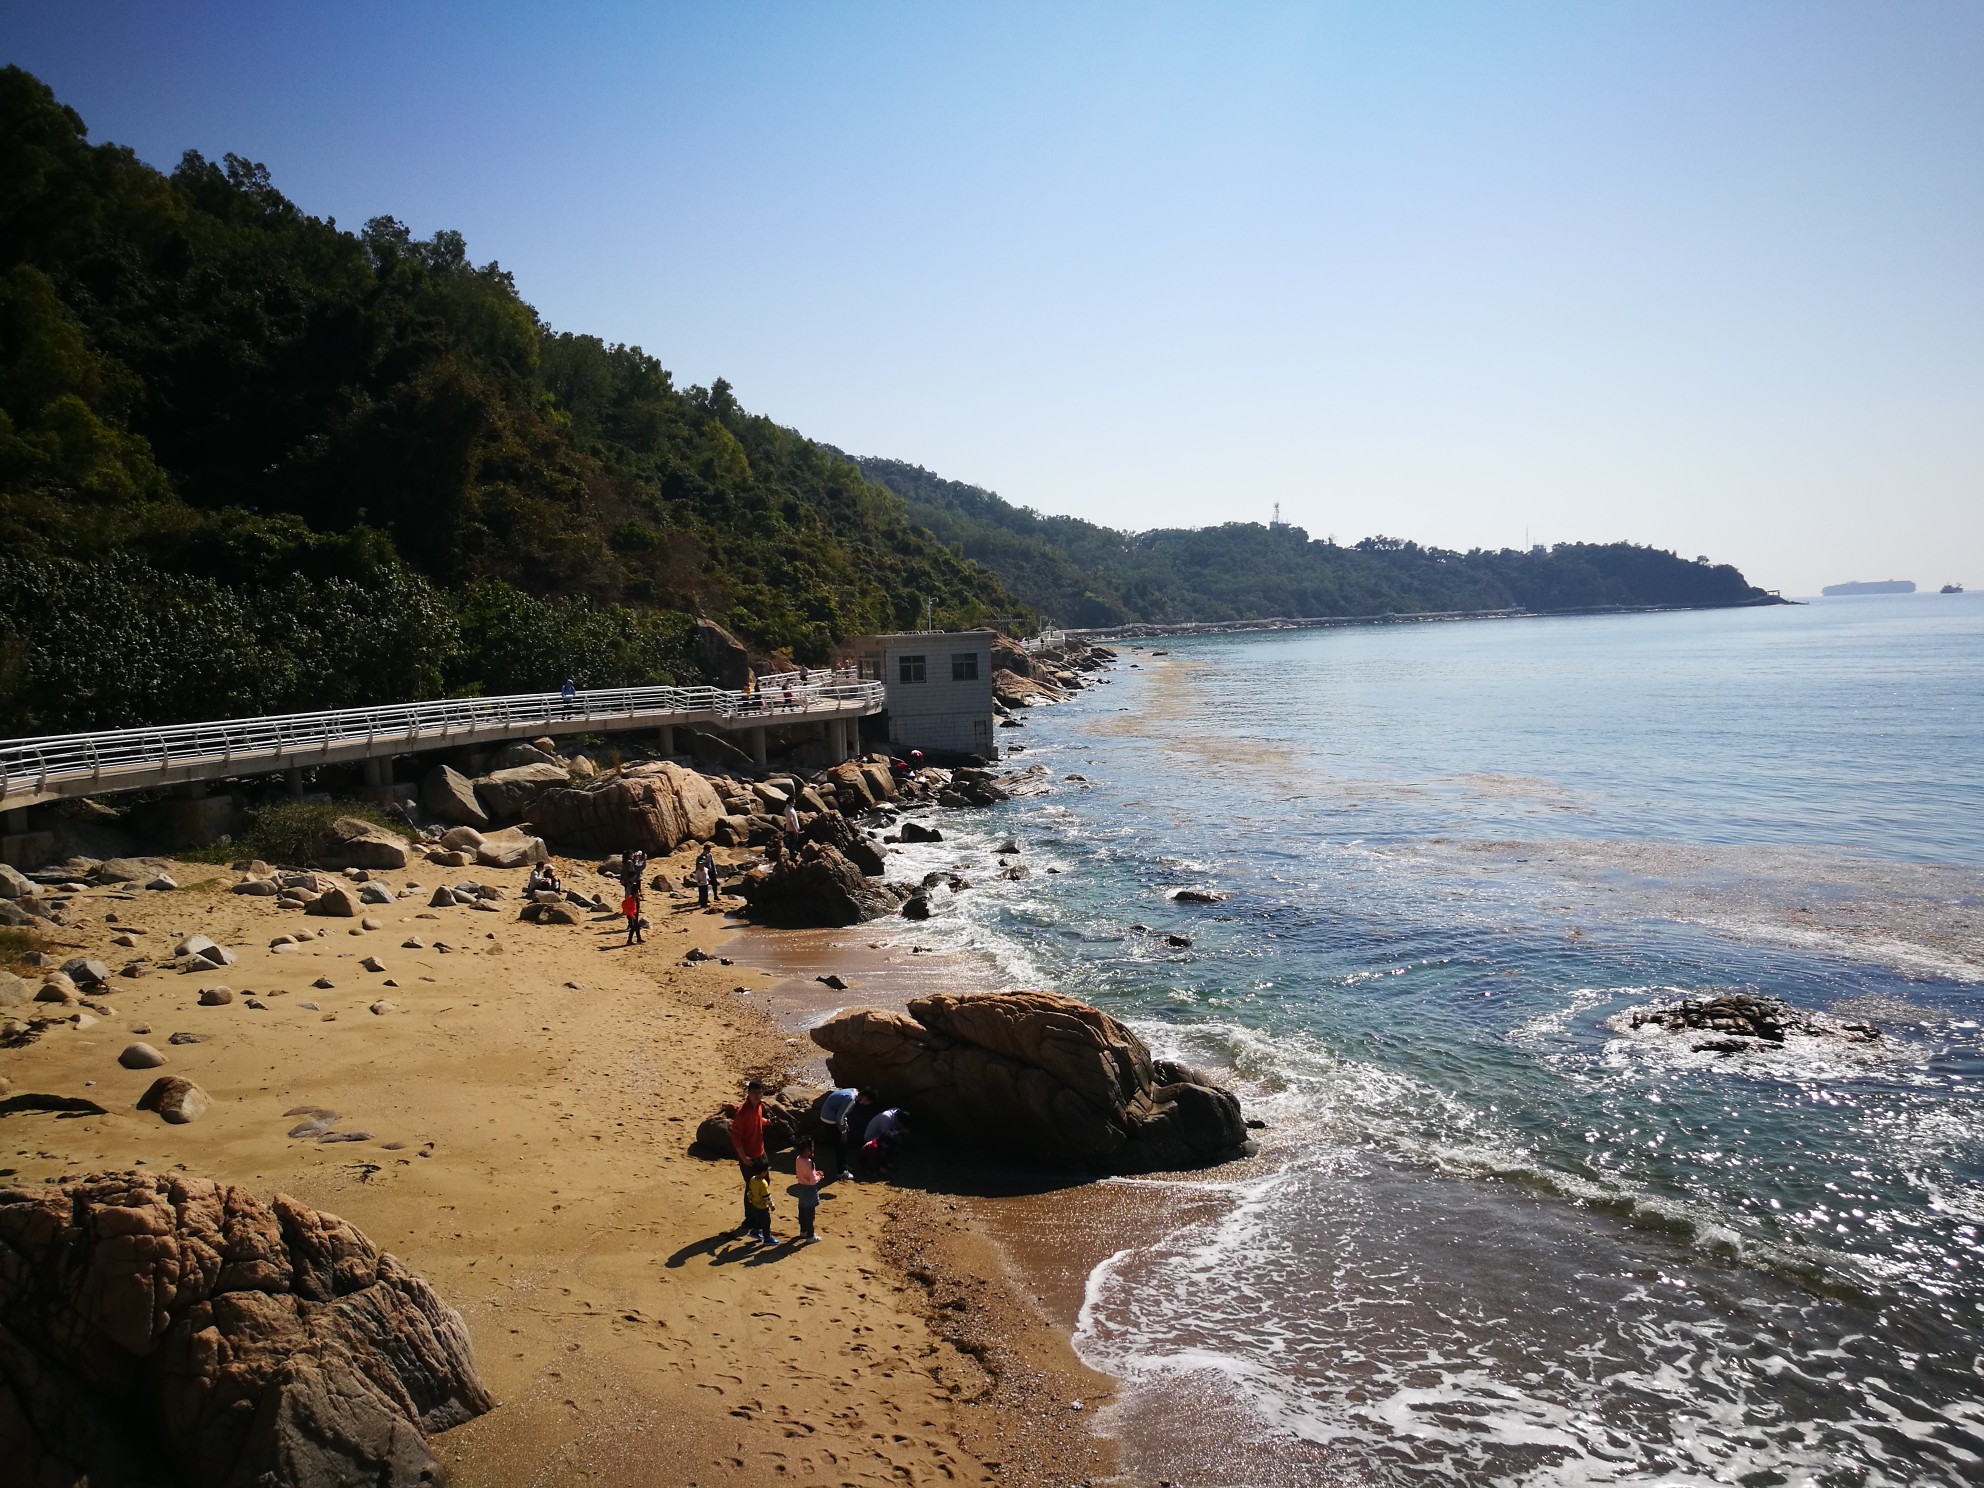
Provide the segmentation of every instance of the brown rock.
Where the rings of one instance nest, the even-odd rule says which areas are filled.
[[[169,1124],[189,1124],[204,1115],[210,1106],[210,1099],[204,1090],[189,1080],[174,1076],[163,1076],[154,1081],[137,1103],[137,1109],[155,1111]]]
[[[217,1006],[230,1004],[234,999],[234,992],[226,986],[214,986],[200,989],[198,995],[198,1004],[205,1006]]]
[[[517,868],[545,860],[549,855],[542,839],[515,827],[483,835],[482,842],[476,853],[477,860],[482,866],[500,868]]]
[[[909,1108],[916,1126],[963,1145],[994,1141],[1000,1152],[1027,1151],[1049,1164],[1128,1173],[1199,1166],[1240,1155],[1247,1139],[1238,1100],[1194,1071],[1154,1059],[1136,1035],[1105,1013],[1058,994],[1028,991],[978,995],[945,994],[913,1000],[907,1013],[850,1009],[813,1030],[838,1084],[858,1086]]]
[[[477,798],[490,820],[511,820],[523,814],[535,799],[546,790],[564,786],[570,782],[568,772],[557,763],[541,762],[497,770],[473,782]]]
[[[125,1068],[134,1070],[159,1067],[166,1062],[165,1056],[153,1046],[143,1042],[136,1042],[127,1046],[119,1055],[118,1062]]]
[[[0,1315],[7,1320],[0,1351],[0,1427],[8,1448],[8,1480],[36,1487],[59,1484],[368,1485],[411,1488],[439,1477],[424,1436],[474,1418],[493,1404],[477,1378],[466,1328],[425,1283],[341,1221],[280,1196],[265,1206],[243,1190],[200,1179],[132,1173],[100,1175],[57,1186],[0,1191]]]
[[[785,858],[768,868],[753,869],[737,881],[736,888],[750,906],[752,918],[759,923],[784,926],[843,926],[895,912],[902,901],[891,887],[864,878],[859,869],[834,847],[808,843],[797,858]]]
[[[306,906],[305,913],[312,916],[350,918],[356,916],[358,904],[354,895],[343,886],[333,886],[319,895]]]
[[[356,817],[344,817],[336,820],[312,846],[312,861],[319,866],[329,868],[399,869],[406,865],[408,855],[406,841],[388,830]]]
[[[438,765],[422,779],[421,802],[428,812],[443,822],[479,828],[489,825],[489,817],[479,800],[472,782],[466,777],[445,765]]]

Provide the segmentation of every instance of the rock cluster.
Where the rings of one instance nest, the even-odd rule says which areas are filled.
[[[1154,1058],[1139,1038],[1109,1015],[1063,995],[1038,990],[974,995],[944,994],[913,1000],[905,1013],[864,1008],[841,1012],[812,1031],[837,1083],[875,1091],[881,1099],[910,1108],[916,1129],[1008,1159],[1022,1157],[1055,1166],[1114,1173],[1134,1173],[1202,1166],[1242,1155],[1247,1149],[1246,1127],[1237,1098],[1196,1070]]]
[[[0,1190],[0,1442],[10,1481],[31,1485],[119,1484],[135,1488],[365,1483],[390,1488],[433,1483],[440,1474],[425,1437],[488,1411],[494,1403],[478,1379],[464,1322],[424,1281],[343,1221],[280,1195],[265,1205],[241,1189],[195,1178],[119,1172],[28,1191]]]
[[[1747,993],[1726,993],[1699,1000],[1688,999],[1672,1007],[1634,1010],[1626,1022],[1631,1029],[1654,1027],[1676,1034],[1708,1034],[1717,1036],[1691,1044],[1692,1052],[1738,1053],[1766,1046],[1782,1045],[1791,1034],[1850,1043],[1873,1043],[1882,1037],[1872,1024],[1836,1021],[1820,1015],[1807,1013],[1779,999]]]

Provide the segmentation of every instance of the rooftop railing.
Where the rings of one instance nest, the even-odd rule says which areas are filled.
[[[812,711],[882,703],[880,683],[860,680],[852,667],[776,674],[759,679],[753,691],[730,691],[707,687],[653,687],[585,690],[568,699],[558,692],[455,699],[0,741],[0,797],[44,789],[53,781],[170,770],[175,766],[238,762],[245,770],[360,745],[420,747],[466,733],[541,725],[548,732],[574,732],[588,725],[613,726],[636,718],[659,723],[669,714],[738,722],[776,722]]]

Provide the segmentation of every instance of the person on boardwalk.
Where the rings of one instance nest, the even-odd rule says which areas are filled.
[[[751,1167],[747,1177],[744,1202],[746,1223],[745,1230],[763,1244],[769,1245],[775,1242],[771,1229],[771,1188],[768,1159],[760,1157]]]
[[[709,908],[717,886],[717,871],[712,849],[706,844],[696,859],[692,877],[699,894],[698,908]]]
[[[561,688],[561,696],[565,714],[569,716],[575,711],[576,705],[577,690],[575,680],[569,676],[564,681]]]
[[[627,936],[625,944],[630,945],[644,942],[641,905],[639,899],[629,893],[623,900],[620,908],[627,921]]]
[[[832,1157],[826,1171],[843,1179],[851,1178],[850,1123],[859,1115],[863,1102],[872,1104],[872,1100],[855,1087],[842,1087],[831,1090],[821,1103],[819,1115],[825,1137],[832,1145]]]
[[[794,1166],[799,1238],[804,1241],[815,1240],[815,1219],[823,1175],[814,1158],[814,1143],[809,1139],[801,1139],[796,1145],[796,1154]]]
[[[754,1166],[765,1159],[764,1131],[763,1086],[761,1081],[753,1079],[747,1082],[744,1099],[731,1119],[730,1133],[733,1149],[747,1187],[744,1209],[744,1221],[736,1234],[750,1234],[754,1223],[748,1189]]]

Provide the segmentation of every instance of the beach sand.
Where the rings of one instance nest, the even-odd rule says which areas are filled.
[[[424,1276],[465,1316],[495,1411],[432,1441],[455,1485],[1076,1482],[1109,1478],[1110,1448],[1087,1427],[1110,1384],[1078,1363],[1068,1344],[1065,1289],[1050,1301],[985,1227],[973,1200],[922,1187],[835,1183],[821,1205],[818,1244],[795,1246],[792,1200],[775,1184],[774,1231],[786,1241],[768,1250],[725,1238],[740,1218],[736,1167],[687,1154],[697,1124],[754,1073],[776,1078],[811,1054],[766,1011],[776,972],[717,960],[683,965],[691,946],[723,956],[777,932],[736,930],[684,900],[652,895],[649,943],[626,950],[618,917],[571,928],[518,922],[522,872],[473,874],[510,891],[497,912],[426,906],[432,885],[466,875],[419,864],[373,877],[421,890],[368,912],[382,928],[274,909],[272,899],[231,895],[232,872],[191,862],[173,866],[178,891],[77,894],[56,950],[120,965],[136,955],[164,959],[179,936],[200,931],[236,951],[238,964],[215,973],[114,976],[94,1026],[57,1028],[0,1056],[9,1091],[91,1098],[107,1114],[75,1117],[16,1110],[0,1118],[0,1179],[15,1187],[142,1163],[239,1183],[264,1198],[279,1191],[342,1216]],[[194,1079],[214,1100],[198,1123],[173,1127],[133,1105],[158,1072]],[[290,1138],[298,1107],[329,1108],[362,1142]],[[164,1070],[123,1070],[116,1056],[139,1037],[167,1054]],[[570,883],[606,890],[584,864],[560,863]],[[200,988],[231,987],[232,1003],[200,1006]],[[275,935],[312,934],[283,954],[267,948]]]

